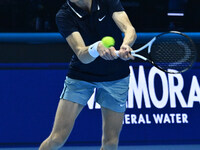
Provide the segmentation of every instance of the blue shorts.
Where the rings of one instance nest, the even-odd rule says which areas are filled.
[[[95,98],[95,102],[96,102],[100,105],[105,108],[107,108],[116,112],[124,112],[126,109],[126,101],[128,97],[129,83],[129,76],[127,77],[119,80],[102,82],[89,82],[80,80],[72,79],[68,77],[66,77],[63,90],[60,99],[63,99],[71,101],[82,105],[86,105],[89,99],[93,93],[94,92],[94,88],[96,88]]]

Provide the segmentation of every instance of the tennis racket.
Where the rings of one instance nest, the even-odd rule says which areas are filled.
[[[191,68],[196,59],[197,53],[194,43],[190,37],[180,32],[176,31],[170,31],[158,35],[156,36],[150,41],[147,44],[136,50],[131,51],[131,55],[135,57],[139,58],[150,63],[159,69],[167,73],[173,73],[171,74],[181,73],[186,71],[190,68]],[[146,57],[139,54],[137,53],[146,49],[148,49],[147,53],[148,53],[147,57]],[[117,50],[116,53],[119,57]]]

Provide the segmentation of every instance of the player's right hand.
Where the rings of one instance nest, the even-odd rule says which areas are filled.
[[[135,57],[131,55],[132,48],[128,45],[122,45],[120,48],[119,52],[118,53],[118,54],[121,59],[126,61],[131,59],[132,60],[136,59],[135,58]]]

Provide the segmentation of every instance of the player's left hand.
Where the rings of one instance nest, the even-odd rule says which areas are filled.
[[[126,61],[132,59],[130,60],[134,60],[136,58],[129,53],[133,50],[132,49],[129,45],[122,45],[120,48],[119,53],[118,54],[121,59]]]
[[[117,50],[113,47],[107,48],[104,46],[103,46],[102,42],[100,42],[97,48],[97,50],[100,56],[101,57],[106,60],[113,60],[118,58],[115,52]]]

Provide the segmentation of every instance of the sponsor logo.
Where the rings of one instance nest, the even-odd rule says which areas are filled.
[[[106,15],[104,16],[103,17],[98,19],[100,22],[106,17]]]
[[[164,109],[167,105],[171,108],[176,108],[178,103],[183,108],[193,108],[194,104],[200,104],[200,85],[197,76],[193,75],[189,80],[188,78],[190,85],[186,85],[190,87],[187,87],[188,91],[185,92],[188,95],[184,95],[184,82],[185,84],[182,74],[166,74],[155,67],[152,67],[149,72],[148,75],[145,75],[145,71],[143,65],[139,66],[138,74],[138,76],[137,80],[132,65],[130,68],[131,73],[130,76],[129,94],[127,103],[126,105],[128,109],[135,108],[142,109],[142,107],[147,108],[152,108],[153,106],[159,109]],[[93,95],[88,102],[88,105],[89,109],[94,109],[94,108],[98,109],[101,107],[97,104],[94,104],[94,93]],[[157,95],[155,81],[157,78],[161,78],[159,80],[159,85],[160,83],[162,89],[161,90],[162,92],[158,99]]]
[[[188,124],[190,121],[190,116],[189,112],[185,114],[185,110],[191,110],[192,108],[200,105],[200,87],[199,76],[193,75],[189,77],[184,76],[181,74],[167,74],[154,67],[147,71],[144,68],[141,64],[138,69],[134,71],[133,67],[130,65],[130,79],[128,99],[126,104],[126,108],[130,110],[133,109],[135,113],[135,109],[141,110],[140,114],[134,113],[135,114],[129,113],[125,114],[124,120],[124,124],[130,125],[143,124]],[[95,109],[100,109],[100,105],[94,102],[94,93],[88,102],[88,107],[90,110]],[[150,111],[148,114],[145,110],[142,114],[142,112],[144,109],[151,109],[156,110],[156,113]],[[163,109],[167,111],[163,111]]]

